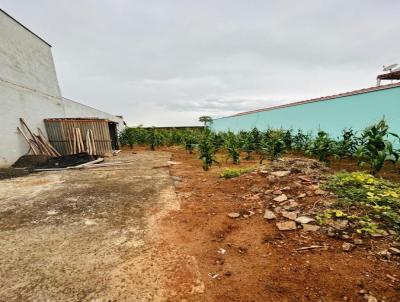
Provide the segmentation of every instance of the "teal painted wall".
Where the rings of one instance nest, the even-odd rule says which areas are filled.
[[[256,127],[261,130],[265,130],[269,128],[278,128],[311,131],[315,134],[320,129],[325,131],[334,137],[339,136],[344,128],[350,128],[359,131],[372,124],[384,117],[388,123],[391,131],[400,134],[400,87],[392,88],[328,100],[289,107],[236,116],[215,119],[210,128],[215,131],[226,131],[230,130],[236,132],[243,130],[250,130]]]

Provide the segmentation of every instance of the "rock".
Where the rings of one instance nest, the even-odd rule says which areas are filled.
[[[59,214],[58,213],[58,211],[54,210],[49,210],[48,212],[47,210],[47,215],[52,216]]]
[[[274,210],[276,213],[280,213],[282,211],[282,207],[278,206],[279,207],[274,208]]]
[[[275,213],[269,210],[265,210],[264,217],[264,218],[269,220],[276,219],[276,215],[274,214]]]
[[[172,176],[171,178],[175,181],[180,182],[182,181],[182,177],[176,176]]]
[[[347,240],[351,238],[349,235],[345,234],[344,233],[341,237],[343,238],[341,239]]]
[[[276,179],[274,175],[268,175],[267,180],[269,181],[267,182],[273,183],[277,180]]]
[[[282,214],[282,216],[291,220],[296,220],[297,216],[297,213],[293,212],[290,212],[284,211],[280,214]]]
[[[329,227],[327,231],[327,235],[330,237],[335,237],[336,235],[334,228],[330,227]]]
[[[296,223],[293,221],[285,221],[287,222],[282,222],[276,223],[277,228],[281,231],[294,230],[298,229],[297,228]]]
[[[280,190],[276,190],[272,192],[272,194],[277,195],[281,195],[284,193]]]
[[[345,241],[342,245],[343,252],[344,251],[351,251],[354,247],[354,245],[350,243],[346,242]]]
[[[368,295],[367,302],[378,302],[377,298],[371,295]]]
[[[377,255],[383,258],[389,259],[391,255],[391,253],[387,250],[382,250],[378,252]]]
[[[306,196],[306,194],[304,193],[302,193],[298,195],[298,198],[305,198]]]
[[[318,189],[313,192],[317,195],[325,195],[329,193],[325,191],[320,189]]]
[[[233,219],[241,217],[240,216],[240,214],[235,212],[232,212],[227,214],[228,217]]]
[[[303,231],[308,232],[315,232],[319,230],[320,228],[320,227],[316,225],[305,224],[301,225],[303,226]]]
[[[219,248],[217,252],[222,255],[226,253],[226,250],[222,248]]]
[[[348,220],[333,220],[328,224],[330,225],[336,229],[339,230],[343,230],[347,228],[348,226]]]
[[[295,220],[297,223],[302,224],[307,224],[311,222],[316,221],[314,219],[306,216],[299,216],[301,217],[297,217]]]
[[[304,182],[312,182],[313,181],[310,177],[304,176],[298,176],[299,179]]]
[[[313,191],[307,191],[306,194],[308,197],[312,197],[315,196],[315,195]]]
[[[287,191],[291,189],[289,186],[286,186],[280,190],[284,191]]]
[[[282,202],[287,200],[288,199],[286,195],[284,194],[283,194],[279,195],[280,196],[274,198],[273,200],[277,202]]]
[[[400,255],[400,249],[394,247],[390,247],[389,250],[389,252],[395,255]]]
[[[363,240],[361,239],[354,239],[354,244],[357,245],[362,245],[363,244]]]
[[[292,211],[296,210],[299,204],[296,202],[294,201],[292,201],[290,202],[283,207],[286,211]]]
[[[287,176],[292,172],[285,170],[287,171],[277,171],[271,172],[271,175],[279,177],[283,177]]]

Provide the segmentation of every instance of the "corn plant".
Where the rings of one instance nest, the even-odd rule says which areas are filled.
[[[254,151],[257,152],[258,152],[261,150],[262,138],[262,134],[257,128],[253,128],[250,133],[250,139],[254,147]]]
[[[359,159],[359,165],[363,166],[366,164],[370,166],[370,171],[373,175],[377,174],[383,167],[386,160],[387,161],[394,163],[398,160],[399,156],[398,152],[394,150],[392,143],[388,140],[389,136],[395,137],[399,138],[396,134],[388,133],[389,127],[383,119],[376,124],[366,128],[363,132],[361,138],[361,145],[357,151],[357,156]]]
[[[261,152],[260,163],[261,165],[263,161],[266,157],[267,158],[271,160],[275,160],[279,158],[286,150],[286,145],[283,139],[281,131],[277,131],[269,130],[265,133],[265,137],[261,144]]]
[[[310,155],[319,159],[320,161],[327,162],[329,161],[329,157],[334,154],[334,151],[333,140],[329,138],[329,137],[327,133],[323,131],[319,131],[316,138],[311,143],[306,151],[306,154]]]
[[[358,148],[359,144],[359,138],[357,138],[354,131],[350,128],[351,129],[344,129],[342,132],[342,136],[336,141],[335,146],[335,153],[338,157],[343,158],[350,157],[354,156]]]
[[[164,138],[162,134],[156,129],[154,127],[149,129],[147,137],[147,141],[149,145],[151,150],[153,151],[158,147],[163,144],[163,140]]]
[[[292,149],[296,151],[304,151],[306,150],[308,145],[310,144],[312,139],[310,133],[303,133],[303,132],[300,128],[294,136],[293,134],[292,141]]]
[[[202,163],[203,170],[208,171],[212,164],[217,162],[214,157],[216,151],[213,144],[212,135],[211,131],[207,128],[206,128],[203,133],[200,139],[198,146],[198,150],[200,154],[199,159],[201,159]]]
[[[239,164],[240,162],[240,157],[239,146],[240,148],[238,137],[232,132],[230,130],[227,134],[225,142],[228,153],[228,158],[231,158],[233,163],[235,164]]]
[[[292,145],[293,141],[292,130],[285,130],[287,131],[283,131],[282,136],[282,140],[284,141],[285,145],[285,149],[288,150],[292,150]]]
[[[240,149],[245,152],[246,152],[247,156],[246,154],[245,160],[247,160],[251,159],[251,154],[256,151],[255,144],[252,139],[251,132],[241,131],[238,136],[240,145]]]
[[[195,134],[191,132],[188,132],[183,139],[185,146],[186,151],[188,151],[191,155],[193,152],[194,148],[197,143],[197,138]]]

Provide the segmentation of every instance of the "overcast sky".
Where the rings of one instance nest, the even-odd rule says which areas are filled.
[[[2,8],[51,44],[60,86],[63,96],[114,114],[123,115],[129,125],[162,126],[197,124],[198,117],[202,115],[217,117],[278,104],[374,86],[376,76],[385,64],[400,62],[400,1],[352,0],[252,1],[184,0],[180,1],[90,0],[0,0]]]

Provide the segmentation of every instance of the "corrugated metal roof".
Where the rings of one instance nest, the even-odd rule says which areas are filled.
[[[238,113],[228,117],[231,117],[243,115],[260,112],[279,109],[289,107],[301,105],[311,103],[330,100],[354,95],[366,93],[382,90],[398,87],[400,87],[400,82],[386,85],[376,86],[347,92],[334,95],[327,96],[316,98],[309,99],[301,101],[284,104],[265,108],[244,112]]]
[[[39,36],[16,19],[2,9],[0,7],[0,12],[4,13],[7,16],[25,29],[29,32],[35,36],[50,47],[52,47],[49,43]]]

